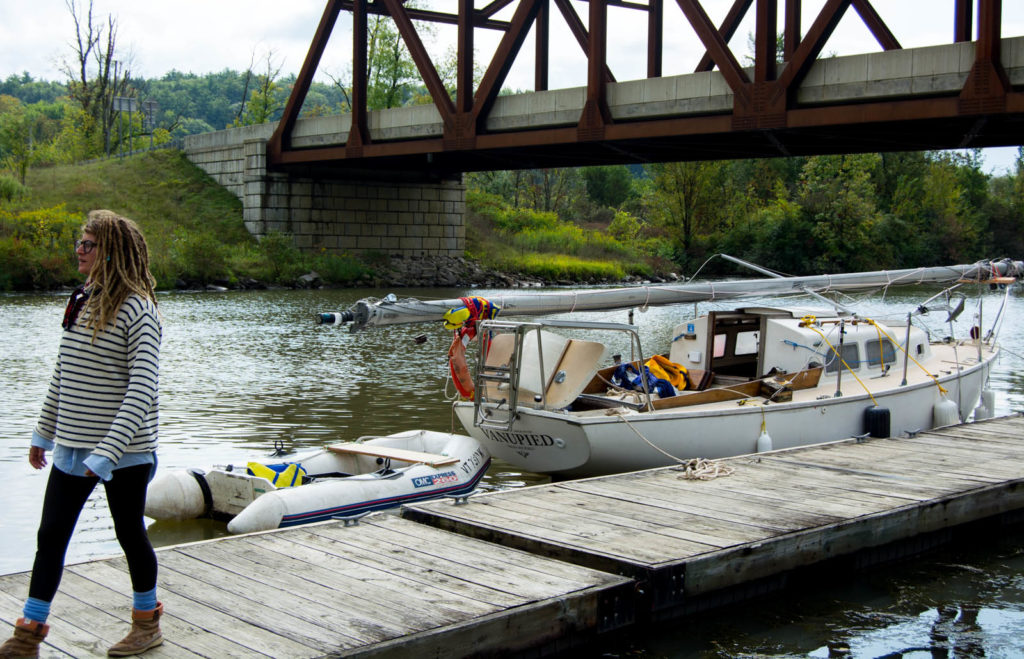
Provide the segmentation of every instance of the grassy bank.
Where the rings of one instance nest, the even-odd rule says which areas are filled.
[[[192,284],[219,282],[233,284],[246,280],[287,285],[304,273],[315,269],[327,282],[341,284],[358,280],[369,269],[357,259],[342,255],[312,255],[300,253],[285,235],[272,235],[257,243],[243,226],[241,202],[176,151],[157,151],[129,158],[105,160],[86,164],[28,170],[25,194],[0,204],[0,290],[46,289],[79,282],[72,245],[89,209],[107,208],[131,218],[140,225],[150,246],[152,269],[160,288],[171,288],[182,281]]]
[[[236,285],[253,281],[291,286],[299,276],[314,269],[327,284],[346,285],[365,281],[377,267],[386,267],[379,257],[370,262],[348,255],[303,253],[296,249],[288,235],[273,234],[258,242],[245,230],[240,201],[176,151],[157,151],[128,158],[29,170],[23,194],[0,203],[0,290],[50,289],[79,282],[72,245],[89,210],[105,207],[135,220],[142,227],[151,248],[152,269],[160,288],[217,283]],[[628,275],[649,276],[653,273],[636,245],[616,239],[611,232],[582,228],[551,213],[510,207],[498,197],[472,190],[467,195],[467,256],[489,270],[555,282],[591,283],[621,280]]]
[[[490,269],[558,282],[591,283],[623,280],[628,275],[648,277],[654,274],[652,266],[644,259],[642,247],[632,242],[620,240],[607,230],[589,229],[559,218],[555,213],[510,206],[499,197],[472,189],[467,192],[467,255]]]

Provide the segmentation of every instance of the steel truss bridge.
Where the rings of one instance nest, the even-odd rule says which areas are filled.
[[[877,94],[808,92],[808,76],[843,16],[852,11],[862,20],[885,54],[901,52],[901,44],[871,0],[827,0],[804,34],[801,0],[735,0],[721,24],[714,25],[699,0],[582,0],[491,0],[478,9],[472,0],[450,0],[457,14],[407,7],[404,0],[329,0],[280,122],[267,144],[267,169],[296,173],[316,171],[318,175],[441,178],[467,171],[882,151],[1021,145],[1024,128],[1024,91],[1013,85],[1003,62],[1002,0],[954,0],[952,38],[940,47],[968,46],[968,60],[951,86],[932,89],[914,82],[898,93]],[[693,75],[718,76],[727,101],[693,111],[644,113],[613,110],[609,95],[619,86],[607,63],[609,6],[647,13],[646,82],[650,86],[662,79],[665,12],[680,11],[705,52]],[[371,134],[373,112],[367,109],[367,16],[385,16],[393,20],[431,96],[440,124],[436,134],[381,138]],[[493,117],[501,88],[530,31],[534,31],[535,97],[548,92],[551,20],[564,20],[587,58],[587,85],[580,93],[580,108],[555,121],[520,122],[509,127]],[[341,11],[352,13],[353,27],[351,124],[339,142],[296,139],[299,112]],[[457,79],[454,97],[447,91],[413,21],[457,25]],[[479,84],[474,89],[474,36],[478,30],[498,30],[502,36]],[[742,21],[753,10],[755,27],[753,67],[744,68],[728,43]],[[777,61],[777,25],[782,21],[782,62]],[[936,10],[929,0],[912,0],[924,12]],[[586,7],[586,23],[576,9]]]

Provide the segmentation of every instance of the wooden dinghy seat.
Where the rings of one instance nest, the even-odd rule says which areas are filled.
[[[328,450],[340,454],[353,454],[397,460],[410,463],[420,463],[435,467],[454,464],[459,462],[461,458],[398,448],[357,443],[347,443],[327,446]]]

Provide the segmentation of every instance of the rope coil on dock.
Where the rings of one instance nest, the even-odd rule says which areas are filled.
[[[703,458],[694,458],[683,463],[678,467],[683,473],[678,477],[681,479],[707,481],[722,476],[729,476],[735,472],[735,468],[721,463]]]

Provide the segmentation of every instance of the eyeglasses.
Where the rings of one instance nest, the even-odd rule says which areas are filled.
[[[89,240],[76,240],[74,244],[76,252],[80,247],[83,254],[88,254],[97,246],[96,242]]]

